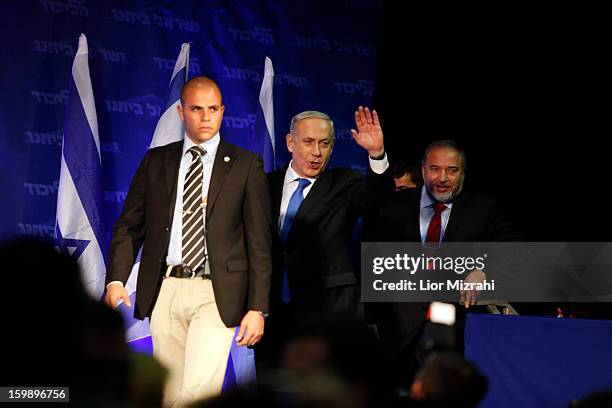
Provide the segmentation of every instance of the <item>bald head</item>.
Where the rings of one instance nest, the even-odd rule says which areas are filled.
[[[218,93],[220,101],[222,101],[222,95],[219,87],[214,80],[204,76],[199,76],[191,79],[183,85],[180,96],[181,104],[184,105],[186,93],[191,89],[211,89]]]

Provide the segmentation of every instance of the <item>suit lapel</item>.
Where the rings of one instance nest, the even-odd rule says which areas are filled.
[[[210,217],[219,194],[228,175],[231,167],[236,159],[236,155],[232,146],[221,139],[217,151],[212,171],[207,200],[207,207],[206,216]]]
[[[448,223],[443,238],[443,242],[453,242],[453,237],[458,228],[461,224],[463,220],[464,211],[465,203],[465,193],[460,193],[453,201],[453,205]]]
[[[183,142],[172,144],[165,153],[164,158],[164,163],[166,175],[166,183],[170,205],[168,209],[168,219],[172,220],[174,208],[175,206],[178,178]]]

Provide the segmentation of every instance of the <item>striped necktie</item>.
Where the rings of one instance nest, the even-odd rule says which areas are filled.
[[[182,251],[183,265],[190,267],[194,272],[205,263],[204,209],[202,192],[203,176],[203,165],[202,158],[206,151],[198,146],[193,146],[188,151],[192,156],[192,163],[187,173],[185,180],[183,193],[182,236]]]

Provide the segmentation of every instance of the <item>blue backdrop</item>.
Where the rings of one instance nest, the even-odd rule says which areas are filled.
[[[274,96],[277,166],[290,160],[284,141],[292,115],[302,110],[315,109],[330,113],[337,127],[337,143],[330,165],[365,169],[366,155],[351,139],[350,128],[354,126],[353,112],[358,105],[372,103],[381,2],[361,0],[322,1],[136,1],[29,0],[0,2],[0,35],[3,47],[1,55],[0,162],[2,233],[19,233],[53,237],[65,106],[71,67],[81,31],[86,34],[89,42],[91,76],[96,103],[101,143],[105,209],[104,222],[107,239],[123,204],[131,178],[148,147],[159,115],[164,108],[167,88],[181,43],[191,41],[190,76],[207,75],[217,80],[223,92],[226,110],[221,133],[226,140],[248,148],[253,131],[265,56],[272,58],[275,72]]]

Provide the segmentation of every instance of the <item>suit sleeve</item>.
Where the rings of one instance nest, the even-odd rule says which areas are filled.
[[[249,269],[249,284],[247,304],[248,310],[269,311],[269,303],[272,266],[271,262],[272,220],[270,210],[271,206],[268,181],[264,173],[261,159],[257,156],[251,163],[247,183],[247,189],[243,206],[243,216],[247,245]]]
[[[499,202],[496,199],[489,214],[487,241],[492,242],[515,242],[522,241],[522,237],[509,221],[505,215]]]
[[[125,284],[129,276],[138,252],[143,243],[145,235],[146,204],[147,196],[147,169],[149,158],[149,154],[147,154],[140,164],[132,180],[124,206],[123,210],[113,229],[113,235],[110,246],[108,268],[106,276],[106,284],[112,281],[120,281]]]
[[[402,220],[396,219],[397,210],[392,209],[395,205],[394,201],[395,197],[391,196],[390,198],[372,207],[365,215],[363,220],[362,241],[367,242],[391,242],[402,241],[396,235],[399,229],[398,226],[402,224]]]
[[[357,216],[366,215],[377,208],[380,204],[384,202],[385,198],[394,191],[395,184],[393,180],[391,168],[387,168],[385,172],[381,174],[377,174],[368,167],[368,172],[364,182],[361,177],[354,176],[350,181],[351,187],[351,197],[350,208],[351,212]]]

